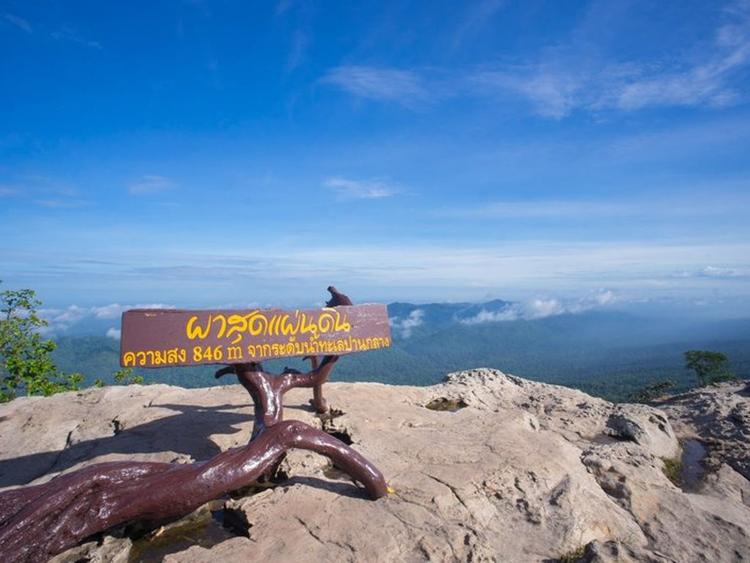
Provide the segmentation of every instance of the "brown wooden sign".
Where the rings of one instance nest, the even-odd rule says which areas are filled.
[[[378,304],[353,306],[342,306],[312,310],[208,310],[204,311],[149,309],[131,310],[123,313],[120,358],[121,366],[152,368],[206,364],[250,363],[268,359],[297,356],[339,355],[388,347],[392,343],[386,306]]]

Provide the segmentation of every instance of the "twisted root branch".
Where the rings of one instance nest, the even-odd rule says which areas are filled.
[[[387,491],[383,475],[359,453],[324,432],[297,421],[282,421],[267,429],[246,446],[225,451],[205,462],[190,464],[176,464],[145,462],[111,462],[94,465],[56,478],[42,485],[31,486],[0,493],[0,551],[6,560],[30,562],[44,561],[94,534],[131,520],[159,521],[187,514],[206,502],[251,483],[264,473],[291,448],[306,449],[329,457],[333,463],[363,485],[373,499],[384,496]]]

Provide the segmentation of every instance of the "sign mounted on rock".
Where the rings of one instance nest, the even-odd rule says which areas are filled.
[[[289,448],[305,449],[328,457],[334,465],[364,487],[371,498],[377,499],[391,492],[382,473],[360,453],[326,431],[295,420],[283,420],[285,392],[298,388],[313,388],[312,406],[320,415],[330,411],[322,391],[340,355],[390,346],[387,310],[383,304],[354,306],[351,300],[330,285],[331,298],[323,309],[308,311],[259,310],[239,311],[131,310],[122,315],[121,364],[126,367],[161,367],[214,363],[229,364],[215,373],[216,378],[234,373],[254,404],[254,425],[248,445],[228,449],[203,462],[179,464],[144,461],[122,461],[94,464],[56,477],[47,482],[0,493],[0,552],[7,561],[43,561],[93,535],[136,519],[157,522],[188,514],[203,504],[260,480],[266,483],[279,476],[278,469]],[[265,371],[260,359],[305,355],[312,365],[306,373],[286,366],[280,375]]]
[[[130,310],[123,314],[120,359],[122,367],[154,368],[205,364],[229,364],[257,362],[268,359],[297,356],[340,355],[389,347],[391,339],[386,306],[379,304],[328,307],[316,310],[206,310],[202,311],[155,309]]]

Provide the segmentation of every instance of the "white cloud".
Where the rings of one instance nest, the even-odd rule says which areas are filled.
[[[122,313],[130,307],[125,305],[121,305],[117,303],[107,305],[95,307],[92,308],[92,312],[95,317],[101,319],[112,319],[120,317]]]
[[[496,322],[503,322],[514,321],[522,318],[522,310],[517,304],[513,304],[500,311],[488,311],[484,309],[480,310],[475,316],[459,320],[460,323],[469,325]]]
[[[51,308],[38,310],[39,316],[46,320],[49,325],[42,330],[43,333],[52,333],[66,330],[86,317],[89,313],[88,309],[80,307],[74,304],[64,309],[57,309]]]
[[[132,309],[166,309],[173,308],[173,306],[159,303],[151,304],[121,305],[116,303],[102,306],[84,307],[73,305],[63,309],[47,308],[39,310],[39,315],[49,323],[43,332],[48,333],[55,333],[67,331],[76,325],[87,320],[103,320],[118,319],[124,311]]]
[[[480,70],[470,75],[468,89],[475,95],[493,96],[504,92],[513,93],[530,100],[535,107],[538,114],[544,117],[560,119],[568,115],[577,104],[577,95],[583,86],[580,79],[572,73],[554,70],[543,66],[537,67],[525,66],[520,67],[490,70]]]
[[[90,48],[101,49],[102,47],[100,43],[96,41],[90,40],[82,36],[78,31],[71,27],[66,25],[61,27],[60,29],[50,34],[54,39],[72,42]]]
[[[750,62],[750,3],[744,1],[730,4],[723,12],[727,22],[716,30],[713,42],[704,45],[700,56],[691,59],[678,57],[645,63],[636,61],[614,62],[593,57],[585,52],[576,52],[576,47],[570,46],[547,50],[539,62],[522,65],[499,67],[474,73],[471,79],[476,85],[488,89],[485,93],[506,91],[518,94],[532,102],[539,115],[559,119],[578,109],[594,110],[611,109],[631,111],[649,107],[725,106],[737,102],[741,95],[731,85],[732,76]]]
[[[2,15],[4,19],[13,25],[27,33],[32,33],[32,28],[28,21],[18,16],[12,14],[6,13]]]
[[[42,199],[38,200],[34,200],[35,205],[52,209],[63,209],[83,207],[89,205],[87,201],[72,199]]]
[[[610,305],[616,301],[616,296],[612,290],[602,289],[577,299],[569,300],[547,297],[538,297],[525,302],[511,304],[501,311],[489,311],[482,309],[477,315],[460,321],[461,323],[470,325],[494,322],[507,322],[521,319],[530,320],[538,319],[565,314],[576,314]]]
[[[474,208],[454,209],[444,212],[448,215],[453,216],[499,218],[533,218],[588,217],[618,215],[642,212],[644,208],[643,204],[635,204],[616,202],[546,200],[526,201],[487,202]]]
[[[660,60],[613,60],[602,56],[606,49],[597,47],[596,40],[580,40],[581,30],[574,30],[569,41],[544,49],[536,58],[510,64],[489,62],[466,71],[444,69],[395,69],[353,65],[334,68],[322,79],[358,97],[401,104],[410,107],[459,95],[470,98],[488,98],[502,104],[515,97],[528,101],[539,116],[561,120],[577,110],[597,112],[602,110],[633,111],[651,107],[721,107],[742,102],[744,88],[735,85],[735,79],[750,61],[750,2],[742,0],[730,4],[722,12],[725,23],[716,29],[713,40],[703,44],[698,56],[673,55]],[[463,26],[470,30],[488,20],[501,7],[501,2],[486,0],[476,5],[476,9],[458,30],[456,37],[460,44]]]
[[[528,302],[528,318],[542,318],[550,316],[563,314],[567,310],[558,299],[550,298],[546,299],[538,298]]]
[[[107,330],[106,335],[106,336],[115,340],[120,340],[121,336],[121,330],[113,327]]]
[[[91,312],[97,319],[112,319],[119,318],[122,314],[124,312],[131,309],[168,309],[173,308],[173,306],[160,303],[128,305],[122,305],[115,303],[103,306],[96,306],[91,308]]]
[[[0,197],[12,197],[20,194],[19,190],[13,187],[4,185],[0,185]]]
[[[710,265],[694,270],[685,270],[677,272],[675,275],[680,278],[710,278],[725,279],[750,277],[750,269],[744,268],[721,267],[711,266]]]
[[[702,270],[702,274],[709,277],[743,277],[748,275],[748,272],[739,269],[718,267],[711,266],[707,266]]]
[[[575,301],[567,303],[562,307],[562,312],[567,313],[579,313],[593,309],[605,307],[614,303],[617,301],[617,297],[613,291],[605,289],[601,289],[593,293],[587,295]]]
[[[368,99],[396,102],[406,106],[411,106],[417,103],[427,101],[430,97],[423,84],[423,80],[416,71],[356,65],[334,67],[323,77],[322,82],[333,84],[356,96]]]
[[[615,302],[617,298],[614,292],[606,289],[602,289],[590,297],[597,306],[603,306],[608,305]]]
[[[248,283],[252,282],[252,299],[270,305],[305,304],[332,280],[340,279],[354,297],[377,300],[418,299],[480,300],[488,294],[519,300],[549,294],[557,296],[596,290],[604,286],[626,297],[644,292],[652,297],[669,293],[706,297],[718,290],[734,296],[750,294],[747,284],[735,283],[738,278],[700,277],[677,277],[677,271],[698,271],[709,265],[750,271],[750,242],[745,235],[729,232],[719,237],[697,232],[683,235],[634,238],[602,237],[597,240],[585,241],[564,235],[555,240],[526,238],[523,233],[502,239],[428,241],[405,233],[396,239],[367,243],[356,240],[300,241],[294,246],[283,240],[270,240],[261,247],[250,248],[230,239],[225,246],[208,243],[180,252],[157,248],[113,253],[80,249],[6,252],[5,279],[13,283],[33,267],[39,272],[38,291],[54,295],[60,270],[73,268],[82,285],[94,279],[109,292],[138,297],[145,294],[164,296],[187,303],[195,299],[196,290],[208,296],[219,287],[225,301],[246,302]],[[99,237],[107,231],[95,231]]]
[[[401,319],[398,317],[392,317],[389,321],[392,329],[403,338],[409,338],[415,329],[423,324],[424,311],[420,309],[415,309],[408,314],[407,318]]]
[[[662,220],[666,217],[700,217],[725,215],[750,206],[750,198],[745,196],[727,195],[717,199],[715,192],[709,197],[688,192],[684,188],[680,196],[668,197],[654,197],[650,199],[648,205],[644,205],[643,200],[612,200],[608,201],[586,200],[530,200],[485,202],[472,207],[456,207],[435,211],[436,215],[442,217],[520,219],[528,218],[547,219],[614,217],[652,217]],[[740,185],[744,188],[748,181],[744,179]],[[703,187],[699,185],[690,189],[696,191]]]
[[[479,31],[489,23],[495,15],[505,4],[505,0],[480,0],[477,2],[468,4],[467,10],[461,23],[458,27],[453,38],[453,44],[454,48],[459,47],[467,37],[474,39]]]
[[[729,4],[724,13],[732,20],[718,28],[715,34],[714,44],[708,48],[708,54],[705,59],[683,69],[635,80],[622,86],[615,96],[614,103],[622,109],[638,109],[648,106],[684,106],[707,105],[721,106],[730,104],[739,99],[739,94],[728,85],[728,79],[732,72],[746,65],[750,59],[750,3],[744,1]]]
[[[323,185],[336,191],[344,198],[361,199],[380,199],[390,197],[398,193],[396,186],[382,179],[360,180],[353,180],[340,177],[331,177],[324,180]]]
[[[158,175],[144,175],[137,181],[128,185],[128,190],[131,195],[145,195],[163,192],[173,189],[175,187],[175,183],[170,179],[166,177]]]

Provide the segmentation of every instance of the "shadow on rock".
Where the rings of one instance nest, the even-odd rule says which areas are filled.
[[[234,426],[251,421],[252,417],[250,413],[237,412],[238,405],[220,405],[213,407],[172,404],[156,405],[152,407],[171,409],[177,413],[136,426],[123,428],[117,418],[112,421],[113,435],[79,442],[75,442],[74,432],[69,433],[65,447],[61,450],[37,453],[15,458],[0,460],[0,487],[26,484],[51,472],[64,471],[85,460],[110,454],[149,454],[165,452],[175,452],[175,460],[188,457],[192,460],[208,459],[222,451],[211,439],[212,434],[234,434],[242,431]],[[248,440],[239,440],[242,444]]]
[[[280,486],[289,487],[298,484],[329,491],[341,496],[352,498],[369,499],[366,491],[355,484],[351,481],[329,480],[308,476],[296,476],[284,481]]]

